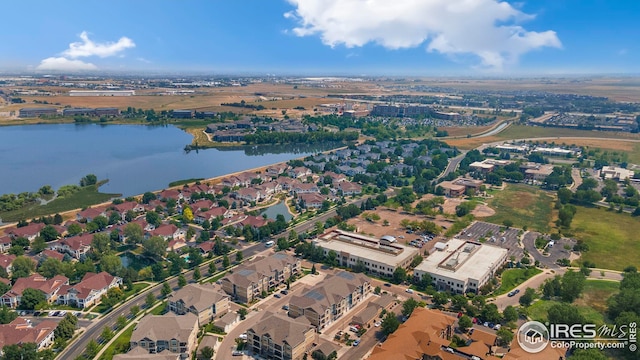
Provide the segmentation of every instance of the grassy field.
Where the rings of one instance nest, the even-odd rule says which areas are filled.
[[[65,198],[58,198],[44,205],[34,204],[17,210],[6,212],[0,212],[0,217],[5,222],[12,222],[46,215],[50,215],[67,211],[84,208],[96,204],[106,202],[115,197],[119,197],[121,194],[100,193],[97,186],[94,185],[81,188],[81,190]]]
[[[510,291],[528,279],[542,272],[542,270],[535,268],[528,269],[516,268],[504,270],[501,276],[501,286],[492,294],[497,295],[505,294]]]
[[[461,149],[472,149],[486,143],[509,140],[513,139],[553,137],[567,137],[578,138],[585,137],[627,139],[640,139],[638,134],[597,131],[580,130],[564,128],[538,127],[521,125],[512,125],[503,131],[493,136],[445,140],[449,145],[457,147]],[[569,143],[567,139],[561,141]]]
[[[589,307],[603,314],[606,312],[608,299],[619,292],[619,282],[600,280],[587,280],[581,297],[574,302],[575,305]]]
[[[578,310],[581,315],[585,317],[586,321],[590,323],[603,324],[607,319],[606,314],[606,302],[609,297],[615,294],[619,291],[619,283],[615,282],[599,280],[587,280],[581,297],[575,300],[573,304]],[[558,301],[540,300],[529,306],[529,316],[531,319],[543,322],[547,321],[548,309],[555,304],[559,303]]]
[[[205,180],[202,178],[191,178],[189,179],[179,180],[171,182],[167,185],[170,187],[173,187],[182,185],[194,183],[198,181]]]
[[[578,262],[586,260],[594,262],[598,268],[621,270],[628,265],[640,266],[640,243],[637,238],[640,231],[640,220],[627,214],[608,211],[604,208],[579,207],[571,225],[575,238],[584,240],[589,247],[589,251],[585,252]]]
[[[547,193],[535,187],[522,184],[507,184],[504,190],[496,192],[493,198],[489,200],[488,205],[497,212],[495,215],[485,218],[484,220],[498,224],[502,224],[507,219],[513,221],[514,227],[521,228],[526,225],[530,229],[545,232],[550,231],[550,224],[552,217],[552,206],[553,198]]]
[[[554,304],[559,304],[559,301],[549,300],[538,300],[528,308],[529,316],[533,320],[542,322],[543,323],[547,321],[548,311]],[[581,306],[575,305],[577,308],[579,313],[586,319],[587,323],[601,324],[605,323],[605,315],[590,307],[586,306]]]

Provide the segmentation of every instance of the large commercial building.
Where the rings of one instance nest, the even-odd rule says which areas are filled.
[[[23,108],[19,110],[19,117],[23,118],[38,117],[44,115],[57,115],[57,112],[58,113],[56,108]]]
[[[135,90],[69,90],[69,96],[131,96],[135,95]]]
[[[611,166],[604,166],[600,171],[600,176],[605,179],[613,179],[619,181],[623,181],[626,179],[630,179],[634,177],[634,171],[623,168]]]
[[[328,277],[323,281],[300,296],[293,296],[290,301],[289,308],[289,316],[296,318],[303,316],[314,326],[321,330],[328,325],[340,318],[347,312],[366,298],[372,292],[370,280],[366,275],[342,271],[335,275]]]
[[[394,237],[390,236],[384,236],[380,239],[375,238],[355,233],[338,230],[333,230],[322,235],[313,241],[314,245],[323,249],[325,255],[332,251],[336,253],[339,266],[352,267],[361,264],[365,266],[367,272],[373,274],[381,276],[391,277],[397,267],[407,268],[415,256],[419,254],[419,250],[413,247],[406,246],[398,243]]]
[[[445,243],[436,243],[436,251],[431,254],[419,265],[414,270],[414,276],[421,278],[427,274],[431,277],[433,284],[437,290],[457,293],[476,292],[492,278],[495,273],[507,260],[507,249],[454,238]]]

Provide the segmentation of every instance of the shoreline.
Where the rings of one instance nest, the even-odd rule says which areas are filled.
[[[223,178],[240,174],[246,172],[255,172],[259,171],[263,172],[269,167],[286,163],[293,160],[303,160],[304,156],[290,159],[290,160],[278,162],[253,168],[238,171],[200,180],[201,183],[206,183],[212,185],[220,183]],[[72,217],[83,208],[78,208],[59,213],[65,221],[67,221],[74,218]],[[170,187],[168,186],[161,189],[153,190],[148,191],[156,194],[167,189],[180,189],[186,185],[189,186],[195,184],[196,181]],[[109,201],[88,206],[93,208],[112,204],[113,198]],[[18,222],[13,222],[0,225],[0,230],[3,230],[9,227],[15,226]],[[318,153],[327,153],[348,147],[346,146],[339,147]],[[143,194],[132,195],[137,200],[141,199]],[[28,222],[32,221],[35,218],[24,219]],[[115,197],[120,199],[121,197]],[[55,214],[49,214],[50,216]]]

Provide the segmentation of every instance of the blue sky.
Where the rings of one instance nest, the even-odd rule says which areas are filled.
[[[640,26],[637,21],[640,10],[640,0],[530,0],[502,3],[492,0],[228,0],[146,1],[26,0],[3,3],[3,30],[0,36],[0,69],[26,71],[39,69],[43,71],[61,70],[186,72],[276,74],[373,75],[452,75],[640,73]]]

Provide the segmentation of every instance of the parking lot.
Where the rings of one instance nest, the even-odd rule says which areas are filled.
[[[507,229],[502,226],[484,222],[475,222],[459,234],[459,238],[476,241],[480,241],[481,237],[485,239],[485,244],[507,248],[509,257],[513,256],[517,259],[523,258],[523,249],[518,246],[518,235],[519,229],[511,228]]]
[[[565,249],[565,246],[572,248],[576,243],[575,239],[565,238],[559,240],[555,240],[553,247],[547,247],[544,255],[535,248],[535,240],[543,234],[536,232],[527,232],[523,238],[523,244],[530,254],[543,265],[549,268],[558,268],[557,261],[560,259],[571,257],[572,251]]]

